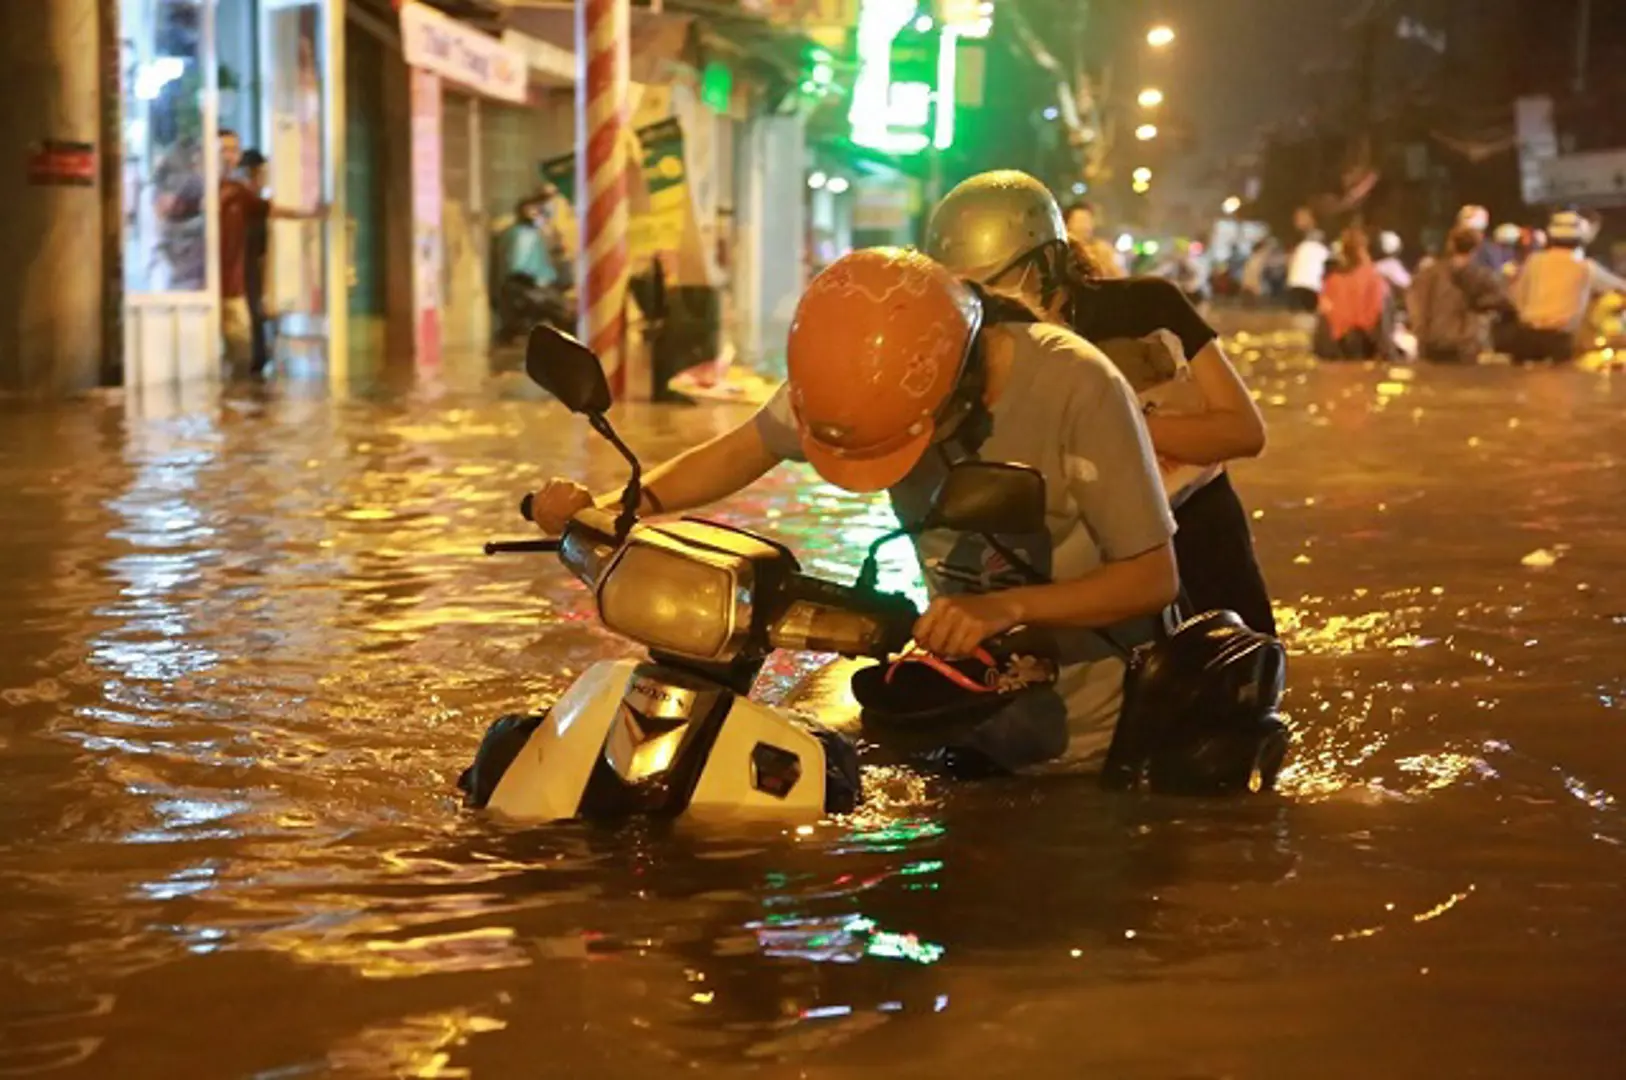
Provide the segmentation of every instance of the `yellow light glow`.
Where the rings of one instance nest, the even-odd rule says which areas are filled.
[[[1230,196],[1223,201],[1222,208],[1227,215],[1234,214],[1241,208],[1242,202],[1240,198],[1236,196]]]
[[[1140,125],[1135,132],[1136,138],[1141,141],[1149,141],[1156,138],[1158,134],[1158,129],[1156,125],[1148,123]]]
[[[1154,48],[1162,48],[1167,46],[1175,40],[1175,33],[1172,28],[1166,25],[1159,25],[1151,28],[1148,32],[1146,38],[1148,45]]]
[[[1132,179],[1137,183],[1149,183],[1152,178],[1153,174],[1152,170],[1148,167],[1143,166],[1135,169],[1132,174]]]
[[[1141,91],[1137,99],[1140,106],[1148,109],[1157,107],[1163,103],[1164,99],[1163,92],[1156,88],[1146,88]]]

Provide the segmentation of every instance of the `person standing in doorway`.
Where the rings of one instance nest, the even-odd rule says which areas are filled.
[[[259,202],[248,207],[245,219],[245,292],[250,317],[252,354],[251,373],[257,377],[264,376],[270,360],[269,328],[266,307],[266,274],[269,245],[269,203],[263,199],[266,183],[267,160],[258,149],[248,149],[242,153],[241,164],[242,179],[252,193],[262,197]]]
[[[249,373],[253,359],[252,315],[247,297],[247,255],[249,222],[265,200],[250,190],[238,171],[242,163],[241,143],[237,132],[222,128],[219,133],[220,171],[219,200],[220,316],[223,351],[229,374],[237,378]]]
[[[251,307],[249,284],[251,253],[251,235],[255,222],[262,222],[262,237],[270,218],[300,219],[318,216],[320,208],[297,212],[273,205],[243,172],[246,163],[238,134],[230,129],[219,130],[220,161],[219,218],[220,302],[223,352],[230,376],[239,377],[258,372],[255,344],[255,307],[263,308],[257,297]],[[265,159],[255,151],[256,172],[264,167]],[[263,275],[255,274],[255,287],[263,287]],[[264,240],[257,257],[263,267]]]

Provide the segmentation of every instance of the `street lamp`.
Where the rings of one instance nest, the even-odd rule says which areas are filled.
[[[1135,133],[1135,137],[1140,141],[1149,141],[1156,138],[1158,134],[1158,129],[1156,125],[1148,123],[1143,124],[1136,128]]]
[[[1138,97],[1138,102],[1141,107],[1151,109],[1160,106],[1164,100],[1163,92],[1156,88],[1146,88],[1141,91]]]
[[[1146,35],[1147,44],[1154,48],[1164,48],[1173,42],[1175,38],[1175,33],[1172,28],[1166,25],[1161,24],[1151,28]]]
[[[1152,170],[1148,167],[1142,166],[1135,169],[1132,174],[1132,179],[1137,183],[1149,183],[1153,175]]]
[[[1223,211],[1228,215],[1233,215],[1237,213],[1241,207],[1243,201],[1238,197],[1233,195],[1225,199],[1222,204]]]

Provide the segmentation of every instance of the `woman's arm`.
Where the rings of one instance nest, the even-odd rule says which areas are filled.
[[[1154,447],[1160,456],[1187,464],[1205,465],[1258,456],[1266,445],[1266,432],[1262,415],[1242,379],[1224,353],[1217,339],[1206,344],[1190,362],[1193,378],[1202,393],[1207,409],[1195,414],[1149,414],[1145,421]]]

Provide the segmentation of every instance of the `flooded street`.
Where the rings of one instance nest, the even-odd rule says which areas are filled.
[[[168,410],[113,396],[51,406],[0,402],[0,753],[0,1077],[612,1077],[682,1070],[705,1077],[1621,1077],[1626,1052],[1626,553],[1626,375],[1579,369],[1320,367],[1270,337],[1233,343],[1272,425],[1268,456],[1236,470],[1292,656],[1287,704],[1299,740],[1280,797],[1230,802],[1108,797],[1082,776],[950,788],[901,774],[869,775],[866,809],[806,833],[701,834],[654,823],[509,831],[461,811],[453,786],[492,717],[546,704],[591,661],[633,651],[597,626],[584,593],[549,557],[485,559],[485,538],[522,535],[517,496],[554,472],[618,482],[620,461],[560,408],[506,379],[495,392],[353,396],[241,389]],[[887,516],[881,504],[816,485],[800,470],[783,470],[717,514],[788,541],[811,571],[848,575]],[[652,461],[735,423],[741,409],[644,407],[617,415],[627,441]],[[764,692],[782,694],[806,661],[773,662]]]

